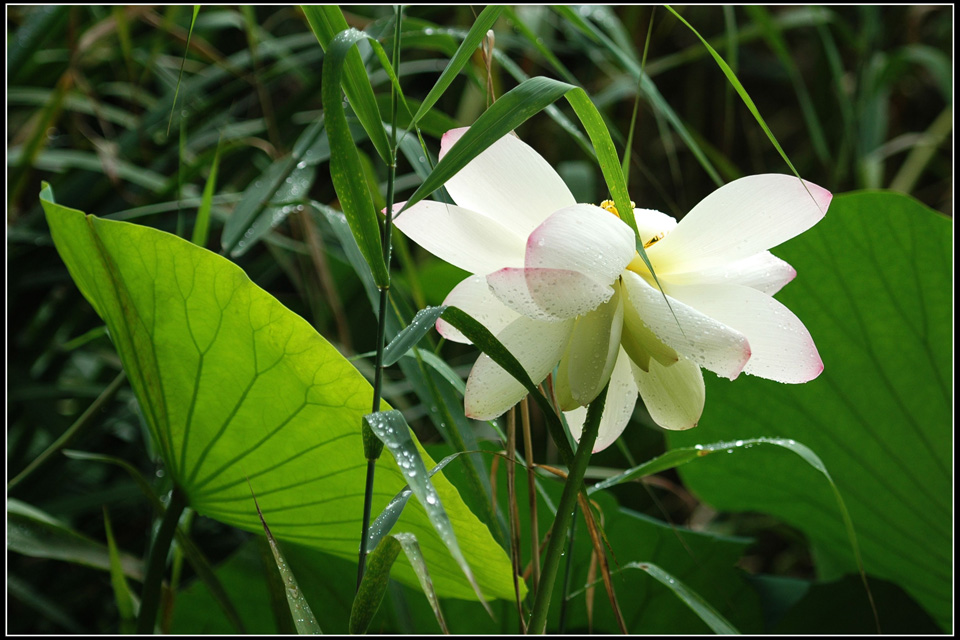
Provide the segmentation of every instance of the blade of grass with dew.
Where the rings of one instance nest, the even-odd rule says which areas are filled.
[[[317,166],[299,162],[290,172],[244,233],[241,241],[230,255],[238,258],[263,239],[292,214],[302,210],[310,189],[314,183],[318,170]]]
[[[364,66],[359,52],[352,50],[346,52],[343,64],[344,89],[351,106],[362,124],[382,161],[389,163],[391,155],[390,146],[382,124],[382,119],[367,72]],[[301,5],[301,9],[324,51],[328,53],[334,38],[349,27],[339,7],[333,5],[321,6],[313,6]]]
[[[176,107],[184,67],[186,60],[187,52],[189,51],[190,41],[192,34],[201,5],[194,5],[193,12],[184,51],[184,55],[182,59],[172,104],[166,132],[167,136],[169,135]]]
[[[591,493],[634,479],[671,469],[716,452],[723,451],[729,453],[746,450],[759,445],[770,445],[787,449],[799,456],[826,479],[831,488],[837,503],[846,531],[847,537],[860,572],[861,577],[869,595],[869,589],[857,539],[852,520],[843,498],[832,477],[819,457],[808,447],[792,439],[762,437],[672,449],[662,455],[625,472],[596,484],[587,491]]]
[[[558,124],[578,145],[590,159],[596,161],[596,152],[586,137],[568,117],[555,105],[551,104],[544,109],[548,116]],[[530,76],[522,70],[520,66],[509,57],[506,53],[499,49],[494,49],[494,59],[519,83],[529,80]],[[580,82],[571,82],[572,85],[576,85]]]
[[[298,585],[292,570],[285,560],[264,518],[258,503],[254,494],[253,498],[257,512],[261,522],[278,570],[283,579],[287,601],[293,621],[298,633],[302,635],[308,634],[315,635],[323,633],[311,609]],[[251,486],[251,495],[253,491]]]
[[[258,215],[281,187],[289,176],[297,167],[310,149],[317,143],[325,125],[325,120],[322,116],[304,129],[297,141],[291,154],[277,160],[258,178],[252,181],[245,190],[242,198],[234,211],[227,220],[221,233],[221,243],[223,250],[235,256],[246,251],[248,247],[244,237]]]
[[[429,479],[429,475],[411,437],[409,428],[401,412],[394,410],[372,413],[364,416],[364,421],[390,451],[406,476],[410,487],[423,507],[444,544],[467,578],[481,603],[492,617],[492,613],[475,579],[472,571],[459,546],[451,523],[437,493]]]
[[[427,598],[442,632],[446,635],[450,633],[441,611],[439,600],[434,589],[427,566],[424,560],[416,537],[410,533],[397,533],[392,537],[399,542],[411,565],[419,578],[422,590]]]
[[[367,186],[363,166],[349,130],[341,97],[341,84],[343,72],[355,45],[370,38],[357,30],[347,30],[337,34],[329,43],[323,65],[322,95],[324,108],[328,124],[327,129],[331,147],[330,174],[342,208],[359,247],[371,269],[377,286],[382,289],[389,286],[389,275],[381,246],[380,227],[373,199]],[[390,62],[381,56],[381,61],[385,69],[390,69]],[[376,51],[380,45],[374,41],[370,41]],[[384,130],[381,123],[379,129]]]
[[[631,562],[624,565],[618,570],[611,573],[615,574],[630,569],[642,570],[668,588],[702,620],[717,634],[739,634],[740,632],[700,595],[689,588],[682,582],[658,566],[648,562]],[[573,593],[569,597],[575,597],[600,581],[600,579]]]
[[[487,33],[503,11],[503,6],[488,5],[479,15],[467,33],[458,49],[445,68],[440,77],[424,99],[412,120],[411,127],[415,126],[420,119],[436,102],[440,98],[462,69],[471,58]]]
[[[385,348],[383,357],[385,366],[389,366],[395,363],[420,341],[427,332],[432,329],[444,310],[443,306],[437,307],[427,307],[417,312],[410,324],[399,333]]]
[[[376,548],[384,536],[389,535],[413,492],[408,484],[386,505],[371,525],[368,540],[368,547]],[[447,456],[441,460],[428,472],[431,477],[441,470],[450,462],[457,458],[462,452],[458,452]]]
[[[213,161],[207,181],[204,188],[201,204],[198,210],[196,220],[191,238],[191,241],[199,246],[205,247],[208,239],[213,196],[216,189],[217,174],[219,165],[221,145],[219,139],[218,141]]]

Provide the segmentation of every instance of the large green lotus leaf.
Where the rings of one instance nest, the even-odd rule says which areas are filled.
[[[820,457],[835,480],[853,519],[866,573],[899,584],[947,630],[950,626],[953,578],[952,539],[952,310],[951,221],[908,197],[892,193],[860,192],[836,196],[823,222],[775,251],[796,268],[799,276],[778,295],[812,333],[826,369],[816,380],[802,385],[785,385],[746,375],[732,383],[707,374],[707,404],[698,429],[668,435],[670,446],[688,446],[701,442],[761,436],[787,437],[805,443]],[[822,478],[794,455],[757,449],[743,455],[712,455],[679,471],[691,488],[708,502],[721,509],[762,511],[778,516],[808,535],[823,578],[831,579],[856,570],[856,561],[834,496]]]
[[[147,422],[171,474],[189,497],[190,506],[200,513],[245,530],[263,533],[250,492],[252,487],[274,536],[355,560],[359,545],[366,462],[361,443],[361,416],[371,410],[372,389],[363,376],[308,324],[256,285],[234,263],[174,236],[138,225],[100,219],[54,203],[48,188],[42,198],[53,239],[75,282],[106,323]],[[434,483],[485,596],[512,598],[509,558],[463,502],[455,488],[438,473]],[[409,503],[395,529],[417,535],[438,592],[447,597],[476,598],[418,503]],[[407,483],[391,455],[378,460],[372,513],[377,514]],[[397,563],[396,577],[414,586],[418,582],[408,563]],[[424,452],[426,466],[434,464]]]

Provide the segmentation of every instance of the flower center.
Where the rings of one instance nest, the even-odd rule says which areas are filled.
[[[604,200],[600,205],[600,207],[619,218],[621,217],[617,209],[613,200]],[[630,201],[630,205],[632,208],[635,207],[635,203],[632,201]]]
[[[639,254],[637,252],[634,258],[626,268],[642,276],[649,276],[649,271]],[[602,209],[622,219],[613,200],[605,200],[599,205]],[[665,237],[666,231],[657,233],[643,244],[644,249],[649,248],[657,242]],[[631,200],[630,206],[635,209],[635,203]]]

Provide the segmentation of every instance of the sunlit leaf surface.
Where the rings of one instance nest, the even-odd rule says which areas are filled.
[[[249,531],[262,531],[247,483],[247,477],[277,539],[293,541],[355,560],[359,542],[365,469],[360,434],[361,416],[370,410],[373,390],[359,372],[303,320],[251,282],[241,270],[227,260],[178,238],[146,227],[99,219],[53,203],[49,187],[42,198],[55,243],[79,288],[106,322],[169,473],[189,497],[190,506],[208,516]],[[485,528],[465,506],[453,486],[439,476],[433,480],[463,547],[470,549],[470,565],[486,596],[511,597],[509,561]],[[475,597],[458,566],[451,558],[419,505],[410,504],[399,520],[402,530],[417,534],[438,592],[449,597]],[[375,514],[407,483],[391,456],[379,458],[373,508]],[[398,579],[417,585],[413,572],[406,563],[395,572]]]

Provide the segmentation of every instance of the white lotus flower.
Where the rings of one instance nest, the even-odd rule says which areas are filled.
[[[807,382],[824,368],[811,336],[797,317],[771,296],[797,275],[791,266],[766,251],[811,227],[822,218],[833,195],[818,186],[787,175],[754,175],[731,182],[710,194],[680,221],[654,210],[634,209],[638,227],[663,293],[637,253],[634,234],[609,201],[600,206],[577,203],[560,177],[539,154],[516,137],[505,136],[479,155],[444,185],[457,206],[423,200],[395,218],[396,227],[430,252],[472,274],[450,292],[443,304],[460,307],[487,327],[516,357],[536,384],[557,368],[553,391],[573,434],[578,440],[588,405],[610,381],[595,451],[613,444],[630,419],[639,392],[654,422],[669,430],[695,427],[705,404],[701,366],[731,380],[743,372],[787,383]],[[476,419],[493,419],[526,395],[524,387],[484,353],[473,367],[466,384],[465,414]],[[460,332],[440,319],[436,329],[450,341],[469,342]],[[441,138],[441,158],[465,132],[466,128],[451,130]]]

